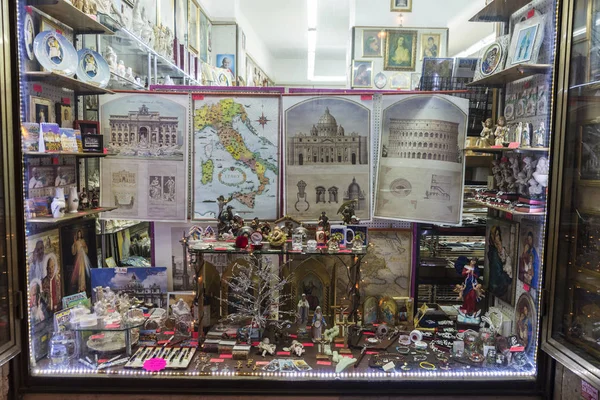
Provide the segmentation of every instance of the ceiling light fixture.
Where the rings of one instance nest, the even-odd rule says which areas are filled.
[[[307,79],[310,81],[333,82],[343,82],[347,81],[346,76],[314,76],[315,68],[317,33],[317,20],[318,0],[307,0],[307,17],[308,33],[307,38],[308,42],[307,49]]]

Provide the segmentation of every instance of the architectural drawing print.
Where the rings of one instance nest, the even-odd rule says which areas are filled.
[[[286,196],[285,212],[291,216],[302,219],[315,219],[320,212],[324,211],[334,219],[340,219],[336,214],[340,204],[348,200],[357,200],[356,214],[359,219],[370,219],[370,129],[371,101],[362,102],[358,96],[340,96],[338,97],[304,97],[284,98],[286,151],[285,172],[286,192],[291,195]]]
[[[137,195],[137,181],[138,183],[137,171],[131,171],[123,169],[111,173],[112,192],[114,197],[114,206],[118,207],[119,210],[126,210],[134,212],[137,208],[137,203],[136,199]]]
[[[193,219],[216,219],[218,210],[216,199],[221,195],[234,200],[230,204],[241,217],[257,216],[261,219],[276,219],[278,214],[279,136],[279,99],[275,97],[238,97],[206,96],[203,100],[194,102],[194,118],[193,141],[194,152],[193,163],[194,176],[193,186],[194,202]]]
[[[380,218],[451,224],[459,224],[461,220],[464,161],[462,153],[465,143],[468,102],[463,99],[442,95],[398,96],[384,96],[382,104],[383,110],[383,121],[379,152],[380,156],[377,174],[374,217]],[[410,182],[405,178],[410,176]]]
[[[102,131],[110,154],[125,157],[131,157],[156,158],[172,160],[184,160],[187,125],[187,106],[188,96],[176,95],[160,95],[154,96],[118,94],[101,100],[100,109],[100,115]]]
[[[436,175],[432,175],[430,188],[425,193],[425,197],[426,199],[442,201],[450,201],[451,197],[450,195],[452,180],[452,176]]]

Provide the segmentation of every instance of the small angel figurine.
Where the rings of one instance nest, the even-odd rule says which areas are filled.
[[[265,357],[266,354],[273,355],[275,351],[276,347],[276,345],[274,344],[270,344],[270,339],[265,337],[258,345],[259,352],[260,352],[262,357]]]
[[[135,81],[135,76],[134,78],[133,72],[131,67],[127,67],[126,69],[125,78],[132,81]]]
[[[117,55],[114,50],[111,46],[107,46],[104,54],[104,58],[106,59],[108,65],[111,72],[115,72],[116,74],[117,66]]]
[[[493,128],[493,123],[491,118],[487,118],[484,123],[483,121],[482,123],[483,129],[480,134],[481,139],[479,141],[479,147],[489,147],[493,145],[494,143],[492,126]]]
[[[506,126],[506,121],[504,116],[499,116],[498,121],[495,132],[494,131],[495,141],[495,145],[498,146],[502,146],[505,140],[505,139],[508,129]]]
[[[126,72],[126,68],[123,60],[119,60],[119,64],[118,62],[116,73],[120,76],[125,76]]]

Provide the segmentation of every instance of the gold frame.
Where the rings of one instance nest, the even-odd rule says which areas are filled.
[[[384,29],[376,30],[378,29],[363,29],[362,32],[361,39],[362,57],[365,58],[379,58],[383,57],[384,51],[383,47],[384,45],[383,37],[387,36],[386,35]],[[377,32],[377,35],[380,45],[379,55],[366,55],[364,49],[365,51],[365,33],[368,32]]]
[[[43,105],[48,106],[48,114],[46,122],[55,122],[55,113],[54,106],[51,100],[41,97],[30,95],[29,98],[29,122],[36,122],[35,105],[40,104],[38,105]]]
[[[441,55],[441,33],[430,33],[422,32],[424,33],[419,33],[420,38],[419,42],[420,50],[420,59],[418,60],[422,61],[425,57],[424,52],[423,39],[426,37],[437,37],[438,53],[435,57],[438,58],[443,58]]]
[[[200,36],[199,38],[200,28],[200,6],[196,0],[190,0],[188,3],[188,12],[187,27],[188,25],[187,33],[188,37],[187,41],[187,45],[188,49],[196,54],[199,54]],[[192,35],[191,22],[192,6],[196,7],[196,18],[195,16],[196,24],[195,39],[196,49],[192,44],[190,39]]]
[[[416,71],[417,51],[417,45],[418,31],[414,30],[392,29],[386,29],[385,45],[384,50],[384,60],[383,71]],[[410,66],[390,66],[389,63],[390,59],[389,48],[391,44],[390,39],[392,33],[401,33],[412,36],[412,42],[411,57]]]
[[[390,89],[412,89],[414,88],[411,88],[412,76],[413,73],[407,72],[398,72],[394,74],[389,78]],[[408,81],[408,85],[403,86],[399,85],[394,85],[394,77],[408,75],[406,74],[411,74],[407,76]]]
[[[390,11],[393,12],[412,12],[412,1],[414,0],[407,0],[407,7],[399,7],[395,6],[395,0],[390,0]]]
[[[372,88],[373,86],[373,61],[371,60],[354,60],[353,59],[352,64],[351,86],[357,88]],[[356,63],[366,63],[370,64],[370,68],[369,66],[370,72],[370,85],[356,85],[355,82],[355,75]]]

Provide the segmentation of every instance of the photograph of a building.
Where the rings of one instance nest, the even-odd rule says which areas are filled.
[[[161,116],[160,110],[150,110],[144,103],[139,109],[130,111],[125,115],[109,115],[110,135],[110,146],[132,145],[138,147],[166,146],[179,145],[177,131],[179,127],[178,117],[168,116]]]

